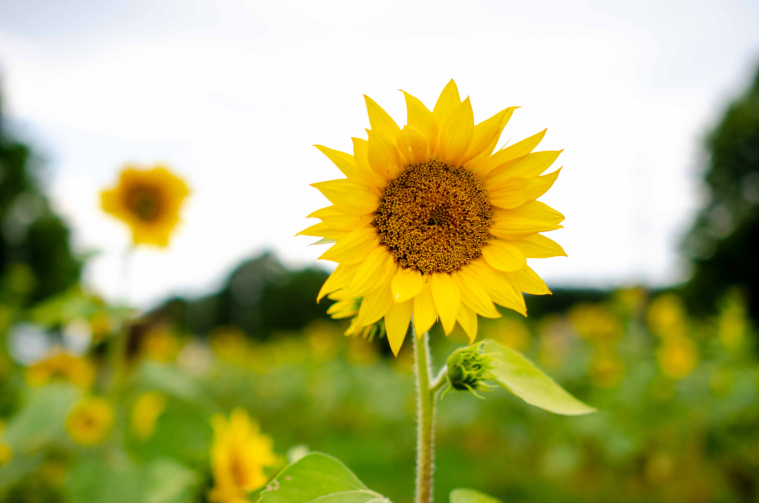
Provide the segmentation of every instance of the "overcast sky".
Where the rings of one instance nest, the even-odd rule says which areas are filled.
[[[98,191],[113,184],[123,162],[169,162],[193,187],[181,225],[169,251],[139,250],[132,260],[129,299],[144,307],[171,293],[202,293],[216,286],[238,261],[271,247],[293,266],[314,262],[324,248],[308,246],[312,238],[292,236],[310,223],[303,217],[327,202],[308,183],[340,177],[338,170],[311,145],[319,144],[350,151],[350,136],[363,136],[367,124],[362,93],[373,97],[402,124],[405,118],[401,88],[421,98],[430,108],[447,80],[455,78],[463,96],[470,95],[478,121],[508,106],[520,105],[502,138],[513,142],[548,127],[543,149],[565,149],[556,166],[566,166],[555,186],[543,200],[566,214],[565,229],[550,234],[567,250],[569,257],[533,262],[550,286],[605,286],[634,283],[668,284],[684,277],[676,247],[703,199],[698,180],[702,139],[728,102],[749,83],[759,59],[759,2],[734,0],[550,1],[427,1],[285,0],[274,2],[191,0],[141,0],[126,2],[98,0],[1,0],[0,5],[0,63],[6,109],[18,134],[35,145],[49,165],[47,186],[56,206],[74,228],[77,250],[99,252],[86,269],[87,282],[114,299],[122,293],[121,258],[130,238],[124,225],[99,211]]]

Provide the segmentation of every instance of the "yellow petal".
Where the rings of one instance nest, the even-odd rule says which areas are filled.
[[[478,174],[484,177],[490,174],[497,174],[499,171],[499,167],[512,160],[529,154],[543,139],[547,130],[544,130],[539,133],[495,153],[485,162],[478,169]]]
[[[394,304],[390,292],[389,284],[386,284],[363,297],[357,318],[359,326],[366,326],[377,322],[387,313]]]
[[[364,260],[375,248],[379,246],[379,240],[376,231],[372,226],[368,228],[363,228],[352,231],[329,249],[319,258],[336,262],[348,264],[356,264]]]
[[[480,284],[485,288],[492,299],[495,303],[507,308],[511,309],[525,316],[527,313],[524,298],[521,292],[515,283],[511,281],[507,274],[497,270],[490,266],[484,259],[481,258],[474,261],[467,266],[468,270],[476,280]]]
[[[358,178],[366,184],[379,188],[380,190],[386,186],[387,180],[374,172],[369,164],[368,157],[368,141],[360,138],[352,138],[354,153],[354,162],[356,166]]]
[[[462,304],[457,315],[457,320],[467,335],[469,339],[470,344],[474,342],[476,338],[478,329],[477,314],[470,308]]]
[[[542,202],[538,201],[530,201],[516,208],[505,210],[497,210],[495,218],[499,219],[514,218],[520,218],[530,220],[542,221],[554,224],[559,224],[565,220],[564,215]]]
[[[379,194],[376,189],[365,184],[345,179],[335,180],[315,183],[310,185],[316,188],[338,209],[350,213],[363,214],[370,213],[376,210],[379,204]]]
[[[460,104],[461,102],[458,90],[453,78],[445,87],[441,93],[433,109],[433,115],[438,124],[443,124],[446,120]]]
[[[379,286],[389,282],[391,279],[396,267],[392,256],[384,246],[377,246],[360,265],[348,289],[350,295],[357,298],[363,296],[367,293],[372,291]]]
[[[436,273],[431,276],[430,281],[430,286],[433,299],[436,309],[439,314],[440,320],[446,335],[450,334],[455,326],[459,308],[461,304],[460,293],[450,274],[444,273]]]
[[[358,311],[355,307],[356,304],[355,299],[344,300],[338,301],[333,304],[327,309],[327,313],[334,319],[342,319],[351,317],[355,315]]]
[[[517,217],[509,217],[499,216],[494,218],[489,229],[490,233],[498,238],[508,240],[517,240],[525,238],[540,232],[545,232],[559,229],[563,226],[538,220],[533,220]]]
[[[389,141],[394,141],[400,131],[400,129],[394,120],[373,100],[364,94],[371,129],[385,137]]]
[[[399,134],[396,143],[401,154],[404,158],[407,164],[415,164],[424,162],[429,159],[428,152],[428,142],[426,138],[412,127],[406,126]]]
[[[547,295],[551,293],[544,281],[528,266],[525,269],[511,273],[505,273],[510,280],[515,284],[516,284],[518,289],[525,293],[536,295]]]
[[[382,136],[370,130],[367,130],[368,138],[368,161],[371,168],[378,175],[387,180],[394,179],[400,172],[403,165],[401,156],[395,144],[387,140]]]
[[[429,284],[425,283],[422,289],[418,295],[413,298],[413,318],[414,326],[417,336],[420,337],[432,327],[437,319],[437,314]]]
[[[300,235],[320,237],[331,239],[339,239],[345,237],[349,231],[336,229],[322,222],[313,225],[295,235]]]
[[[541,174],[549,168],[556,160],[563,150],[558,151],[544,151],[536,152],[517,158],[505,163],[498,168],[497,173],[492,173],[486,184],[488,186],[496,185],[502,180],[512,177],[523,177],[527,178],[537,176]]]
[[[483,154],[490,155],[495,147],[503,129],[516,108],[519,107],[511,107],[501,111],[485,121],[482,122],[474,127],[473,138],[464,158],[462,160],[466,167],[472,168],[466,164],[471,160]]]
[[[526,260],[524,254],[517,248],[505,241],[499,240],[491,240],[482,250],[482,255],[488,264],[498,270],[506,272],[511,272],[523,269],[526,265]]]
[[[537,199],[550,189],[560,173],[560,169],[544,176],[529,178],[524,178],[516,177],[505,180],[501,185],[490,190],[488,194],[491,204],[497,207],[505,209],[515,208],[522,205],[528,201]]]
[[[473,309],[476,313],[488,318],[497,318],[501,316],[498,312],[486,290],[475,279],[465,267],[452,275],[453,278],[461,293],[461,300],[463,304]]]
[[[554,241],[539,234],[537,234],[523,239],[509,242],[514,246],[521,250],[524,254],[526,258],[547,258],[559,256],[567,256],[562,247]]]
[[[411,300],[401,303],[397,303],[389,310],[385,316],[385,327],[389,343],[392,351],[397,356],[406,336],[412,315],[413,307],[413,302]]]
[[[349,285],[359,266],[358,264],[353,265],[339,264],[329,277],[327,279],[320,290],[317,297],[317,302],[320,302],[322,298],[328,294],[347,287]]]
[[[319,151],[326,155],[345,176],[349,178],[356,176],[356,167],[352,155],[320,145],[314,145]]]
[[[473,136],[474,126],[473,112],[469,98],[466,98],[448,117],[441,125],[438,146],[438,159],[447,164],[454,166],[458,166],[463,164],[462,160],[468,148]]]
[[[391,282],[391,287],[395,303],[401,303],[413,298],[420,293],[424,285],[424,279],[420,272],[410,268],[400,268]]]
[[[438,128],[438,124],[433,115],[422,102],[413,96],[403,91],[405,97],[407,112],[407,125],[413,128],[425,137],[430,146],[430,150],[434,152],[437,142]]]
[[[320,218],[326,224],[336,229],[345,230],[353,230],[367,226],[374,220],[374,214],[365,214],[361,215],[346,213],[334,208],[334,206],[330,206],[309,214],[308,218]]]

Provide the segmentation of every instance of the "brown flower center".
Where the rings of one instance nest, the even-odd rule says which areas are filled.
[[[144,186],[136,186],[127,193],[126,200],[126,206],[141,220],[148,222],[158,219],[163,208],[163,200],[159,191],[152,187]]]
[[[377,229],[382,244],[386,246],[401,267],[415,269],[423,273],[454,272],[479,257],[482,249],[491,237],[488,232],[492,214],[492,208],[480,180],[472,173],[461,167],[453,167],[437,161],[428,162],[409,166],[385,188],[373,223]]]

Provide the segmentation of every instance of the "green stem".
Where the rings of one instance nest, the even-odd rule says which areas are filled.
[[[434,443],[434,421],[435,395],[430,386],[430,369],[429,334],[425,333],[420,337],[416,337],[412,330],[412,335],[415,357],[415,367],[417,394],[417,414],[418,422],[416,492],[415,503],[432,503],[433,499]]]

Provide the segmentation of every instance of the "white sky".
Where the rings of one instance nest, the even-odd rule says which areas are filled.
[[[543,200],[566,214],[565,229],[552,233],[571,257],[533,262],[550,285],[603,286],[634,282],[664,284],[684,277],[676,247],[700,203],[698,176],[701,140],[725,105],[749,82],[759,58],[759,3],[750,0],[536,1],[531,2],[298,0],[264,2],[221,0],[140,0],[125,2],[94,0],[4,0],[0,2],[0,69],[4,77],[5,105],[20,134],[40,149],[50,168],[48,185],[55,203],[74,228],[77,249],[101,252],[88,265],[86,281],[115,299],[123,292],[121,257],[130,237],[124,226],[98,210],[98,191],[113,184],[122,163],[167,161],[193,186],[182,224],[169,251],[140,250],[132,260],[129,297],[143,307],[171,293],[202,293],[216,286],[236,263],[265,248],[274,248],[289,264],[300,265],[314,261],[324,248],[308,246],[312,238],[292,236],[310,223],[303,217],[326,202],[308,183],[340,177],[338,171],[311,144],[350,150],[350,136],[363,136],[368,123],[361,94],[372,96],[402,124],[405,118],[401,88],[419,97],[430,107],[447,80],[455,78],[463,95],[470,95],[478,121],[507,106],[520,105],[503,137],[515,141],[549,127],[543,149],[566,149],[556,166],[566,166],[556,185]]]

